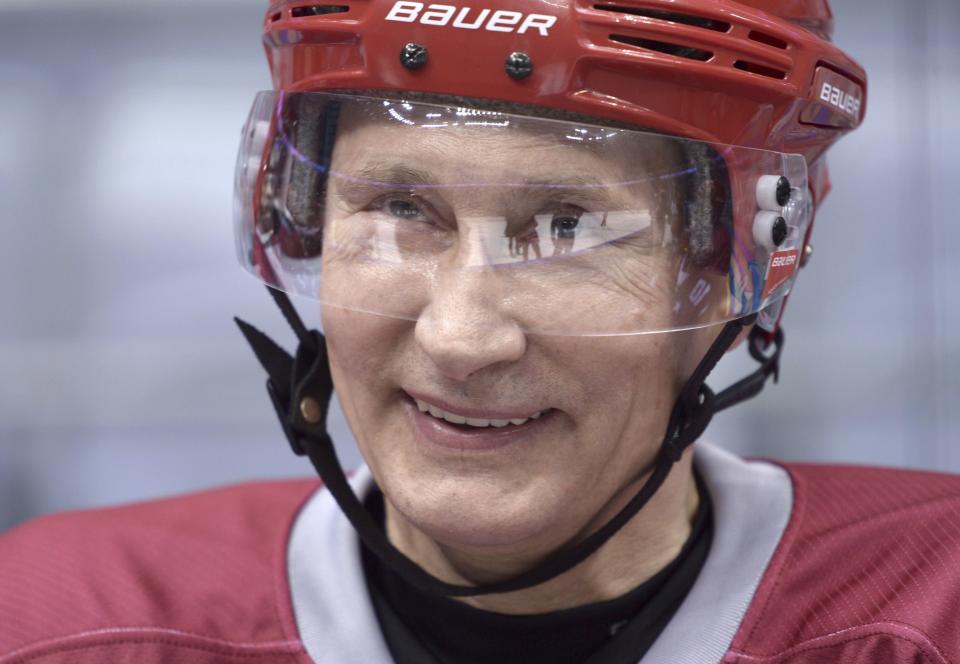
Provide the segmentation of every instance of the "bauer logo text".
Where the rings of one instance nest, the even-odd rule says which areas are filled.
[[[442,27],[447,26],[459,29],[524,34],[529,33],[537,33],[544,37],[549,36],[549,31],[557,22],[556,16],[535,13],[525,14],[517,11],[481,9],[442,4],[427,4],[404,0],[395,3],[385,18],[389,21],[412,23]]]
[[[859,116],[861,104],[861,99],[825,81],[822,86],[820,95],[820,99],[850,116],[855,118]]]

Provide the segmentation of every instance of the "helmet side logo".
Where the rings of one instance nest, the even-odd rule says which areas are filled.
[[[840,128],[853,128],[860,124],[863,95],[862,87],[847,78],[822,66],[816,69],[813,85],[812,102],[801,114],[801,123]]]
[[[766,282],[761,299],[765,300],[775,291],[792,277],[796,271],[799,263],[799,250],[794,248],[774,252],[770,257],[766,277]]]
[[[835,86],[828,82],[824,82],[821,88],[820,99],[825,102],[833,106],[852,118],[858,118],[861,102],[861,98],[853,96],[853,94]]]
[[[386,15],[385,20],[399,22],[438,26],[450,26],[458,29],[475,30],[484,29],[488,31],[520,34],[537,33],[544,37],[549,37],[549,31],[557,22],[557,16],[532,13],[526,14],[517,11],[484,9],[476,10],[469,7],[458,8],[452,5],[423,3],[406,0],[398,0]]]

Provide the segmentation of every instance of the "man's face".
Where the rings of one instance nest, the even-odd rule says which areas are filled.
[[[677,233],[677,215],[661,182],[659,192],[636,172],[668,172],[677,155],[654,141],[608,141],[603,150],[554,136],[471,125],[436,132],[412,131],[405,124],[352,119],[345,113],[333,156],[326,205],[323,300],[348,306],[324,306],[323,319],[336,391],[362,452],[390,504],[423,533],[450,547],[558,546],[583,532],[606,506],[651,463],[665,430],[695,333],[581,336],[592,329],[662,329],[671,325],[678,261],[673,253],[656,250]]]

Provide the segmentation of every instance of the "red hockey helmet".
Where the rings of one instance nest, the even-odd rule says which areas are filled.
[[[538,282],[511,268],[492,271],[503,292],[518,293],[517,283],[557,283],[556,275],[576,261],[595,271],[610,265],[612,246],[630,246],[632,259],[658,268],[628,271],[635,290],[614,298],[595,292],[578,309],[554,287],[515,297],[517,317],[529,331],[564,334],[631,334],[704,326],[760,312],[763,328],[774,329],[808,243],[815,204],[828,192],[824,151],[864,117],[866,83],[864,69],[830,43],[832,20],[827,0],[659,0],[486,2],[484,7],[395,0],[339,0],[334,4],[288,0],[270,5],[263,35],[275,89],[259,96],[245,131],[237,178],[237,239],[241,263],[269,284],[338,306],[414,320],[441,260],[456,244],[460,269],[525,265],[524,274],[548,275]],[[461,156],[461,164],[447,165],[436,146],[467,132],[477,146],[486,134],[508,137],[520,145],[547,145],[535,158]],[[572,160],[565,172],[534,173],[548,163],[564,162],[578,144],[583,154],[606,153],[612,166],[604,170],[587,157]],[[343,281],[336,288],[322,282],[320,266],[336,262]],[[664,294],[662,311],[636,295],[639,290]],[[511,218],[502,200],[529,202]],[[413,221],[428,223],[430,234],[405,230]],[[442,162],[432,170],[412,166]]]

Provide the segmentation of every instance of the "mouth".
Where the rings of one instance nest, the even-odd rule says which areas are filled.
[[[405,393],[407,410],[419,439],[429,444],[460,452],[493,450],[524,441],[542,429],[551,420],[555,411],[551,408],[533,411],[518,411],[510,412],[460,407],[445,403],[437,404],[438,399]]]
[[[432,417],[455,425],[473,428],[502,428],[510,426],[521,426],[542,416],[545,411],[538,411],[528,416],[512,417],[501,419],[493,418],[471,417],[442,409],[426,401],[414,398],[414,402],[420,412],[429,413]]]

